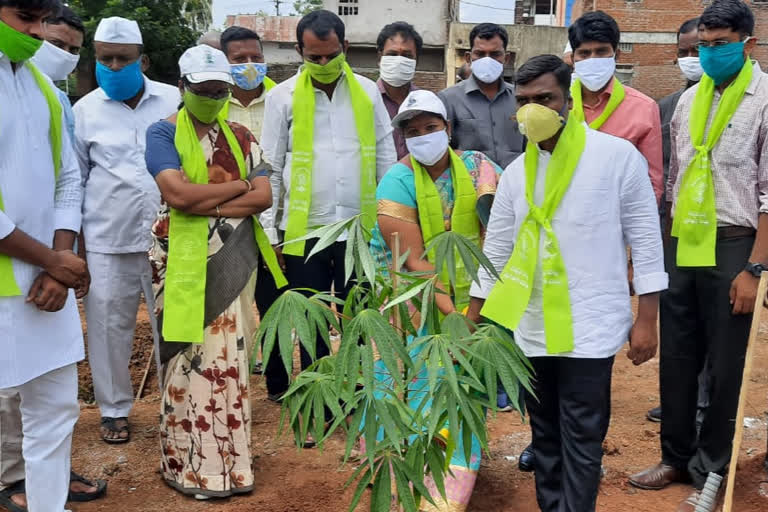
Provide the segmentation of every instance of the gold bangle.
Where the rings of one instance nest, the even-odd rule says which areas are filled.
[[[216,211],[218,218],[221,218],[221,212],[220,205],[217,205],[216,207]]]
[[[253,186],[251,182],[248,180],[246,179],[242,181],[245,181],[248,187],[248,189],[246,193],[250,192],[253,190]]]

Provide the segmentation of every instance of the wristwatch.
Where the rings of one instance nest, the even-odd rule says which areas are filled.
[[[757,278],[761,277],[762,272],[768,271],[768,267],[760,263],[756,263],[748,262],[744,270],[752,275]]]

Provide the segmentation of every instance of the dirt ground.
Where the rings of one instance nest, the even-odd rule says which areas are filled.
[[[256,472],[256,489],[251,495],[223,501],[199,502],[179,495],[160,480],[157,431],[159,403],[156,381],[152,372],[144,397],[136,403],[132,416],[133,440],[128,445],[108,446],[99,440],[99,410],[86,402],[75,434],[73,464],[75,469],[89,476],[109,480],[109,491],[106,499],[88,504],[71,504],[72,512],[117,511],[163,511],[172,510],[220,512],[253,511],[280,512],[336,512],[346,510],[353,493],[343,486],[352,471],[339,465],[344,443],[341,437],[333,438],[322,454],[316,450],[298,451],[288,437],[277,438],[280,408],[267,400],[263,377],[253,376],[252,387],[254,456]],[[606,444],[605,475],[597,504],[599,512],[644,512],[673,511],[691,490],[681,484],[658,492],[636,490],[626,483],[627,476],[659,460],[659,426],[645,420],[645,412],[658,403],[658,359],[638,368],[631,365],[624,350],[618,356],[613,379],[613,416]],[[490,420],[492,455],[484,458],[470,508],[472,512],[537,512],[533,476],[517,470],[517,456],[530,440],[529,430],[516,413],[506,413]],[[741,455],[734,511],[739,512],[768,511],[768,484],[761,491],[760,483],[768,478],[762,468],[766,447],[766,422],[768,415],[768,317],[766,313],[753,370],[746,416],[750,418]],[[132,367],[135,387],[140,380],[151,349],[151,332],[145,311],[141,313]],[[87,364],[81,363],[81,395],[86,400],[93,399]],[[357,510],[368,509],[365,501]]]

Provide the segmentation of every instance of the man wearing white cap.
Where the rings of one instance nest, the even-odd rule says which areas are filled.
[[[87,273],[85,263],[71,251],[81,222],[81,191],[75,156],[66,129],[61,107],[50,80],[29,61],[43,43],[43,19],[59,11],[58,0],[0,0],[0,181],[0,330],[2,337],[0,356],[0,394],[20,396],[20,403],[26,483],[29,490],[26,509],[32,512],[63,512],[68,493],[72,431],[78,417],[76,362],[84,358],[83,343],[73,288],[80,286]],[[19,512],[12,499],[18,488],[0,490],[0,505],[13,512]],[[0,436],[4,435],[7,424],[0,423]],[[0,487],[12,483],[2,481]]]
[[[102,414],[102,439],[109,443],[127,442],[130,435],[127,418],[132,407],[133,397],[129,368],[138,307],[143,292],[151,317],[152,311],[151,271],[146,253],[151,244],[150,228],[160,204],[160,194],[146,167],[144,159],[146,130],[154,122],[173,114],[181,100],[176,88],[149,80],[143,74],[149,62],[143,52],[141,31],[135,21],[114,17],[101,20],[94,38],[97,80],[100,87],[80,100],[74,108],[76,119],[76,149],[82,171],[84,190],[83,221],[83,240],[92,281],[91,291],[85,302],[90,367],[92,371],[95,397]]]

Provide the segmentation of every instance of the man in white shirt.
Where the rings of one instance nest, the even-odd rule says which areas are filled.
[[[73,288],[82,286],[87,273],[85,262],[71,252],[81,223],[81,191],[76,159],[66,130],[64,117],[51,81],[27,62],[42,45],[44,19],[57,12],[60,6],[58,0],[0,0],[0,134],[0,270],[0,330],[2,337],[0,356],[0,394],[20,396],[27,499],[29,512],[62,512],[68,495],[72,433],[79,414],[76,363],[84,357],[83,339]],[[12,487],[0,491],[0,505],[13,510],[13,496],[19,490]]]
[[[80,164],[84,189],[83,222],[83,241],[92,281],[91,291],[85,302],[90,367],[92,371],[95,397],[102,414],[102,438],[109,443],[127,442],[130,435],[127,418],[132,407],[133,397],[129,368],[138,307],[143,292],[154,327],[151,271],[147,256],[150,245],[150,228],[160,204],[160,192],[146,168],[144,157],[146,129],[153,123],[170,115],[177,110],[180,100],[179,89],[150,80],[143,75],[150,61],[142,52],[142,38],[137,22],[121,18],[108,18],[101,21],[95,35],[96,75],[100,88],[83,97],[75,106],[77,154]]]
[[[610,390],[613,361],[629,336],[631,347],[627,355],[638,366],[655,356],[657,344],[656,322],[659,292],[667,287],[656,202],[643,156],[628,142],[590,129],[574,120],[563,123],[568,117],[570,69],[561,59],[551,55],[532,58],[517,73],[516,93],[518,120],[529,141],[526,153],[532,153],[534,164],[527,170],[523,154],[505,170],[494,201],[483,251],[503,277],[499,283],[485,271],[480,273],[481,286],[473,285],[469,318],[479,322],[481,315],[514,330],[516,342],[530,360],[536,373],[535,397],[525,397],[532,428],[538,504],[543,512],[571,511],[594,512],[601,470],[602,446],[610,420]],[[625,241],[633,248],[635,290],[639,296],[638,320],[633,324],[629,293]],[[531,250],[526,234],[532,234],[540,250]],[[528,185],[536,207],[530,206],[525,196]],[[549,177],[551,160],[561,177]],[[532,264],[528,267],[515,266],[520,258]],[[527,274],[520,274],[521,268],[531,268]]]
[[[62,6],[59,13],[46,19],[44,23],[44,33],[45,41],[32,60],[36,67],[54,81],[66,79],[76,66],[85,35],[85,30],[81,20],[68,6]],[[23,438],[22,431],[21,398],[19,392],[10,394],[0,393],[0,491],[18,507],[26,508],[25,483],[25,468],[22,450]],[[91,482],[71,471],[69,501],[90,501],[103,496],[106,491],[106,482],[102,481]],[[68,97],[60,88],[54,88],[62,106],[70,141],[74,139],[74,117]],[[76,291],[77,298],[81,298],[88,291],[86,285]]]
[[[304,16],[297,26],[297,50],[306,62],[299,74],[275,87],[267,96],[264,124],[261,141],[266,160],[272,165],[273,211],[277,214],[272,225],[264,225],[265,229],[274,228],[286,233],[281,235],[288,241],[304,236],[309,230],[349,218],[364,212],[365,205],[373,205],[375,217],[375,184],[396,161],[390,118],[375,83],[351,72],[344,59],[348,43],[345,39],[345,27],[340,18],[329,11],[319,10]],[[338,242],[304,262],[316,241],[312,239],[292,255],[285,254],[284,261],[289,288],[308,288],[328,292],[333,287],[337,297],[344,298],[348,290],[344,270],[345,241]],[[314,94],[314,109],[309,114],[293,99],[303,92],[304,88],[312,88],[304,94]],[[354,104],[367,104],[366,111],[359,111],[360,117],[372,119],[370,125],[357,126]],[[288,376],[282,367],[282,383],[275,377],[275,387],[270,392],[282,393],[288,386]],[[319,335],[317,341],[317,358],[328,354],[328,348]],[[312,130],[313,136],[310,142],[294,135],[297,130],[302,133]],[[312,361],[302,346],[302,367],[306,368]],[[294,120],[299,114],[303,116],[309,126],[302,126]],[[364,137],[373,146],[361,152]],[[282,366],[277,355],[273,352],[270,362]],[[312,187],[300,186],[309,180]],[[285,247],[285,253],[294,251]]]

